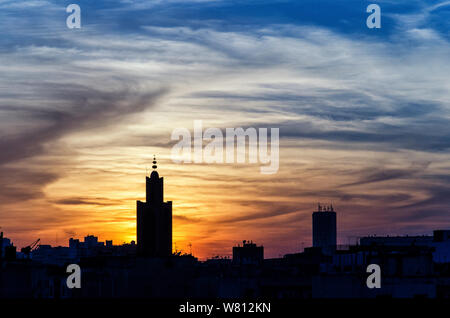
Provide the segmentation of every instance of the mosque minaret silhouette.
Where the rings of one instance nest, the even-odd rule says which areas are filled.
[[[172,201],[164,202],[164,191],[163,178],[158,176],[157,167],[157,162],[154,156],[152,170],[150,177],[146,176],[146,202],[137,201],[137,247],[138,255],[142,256],[163,257],[172,255]]]

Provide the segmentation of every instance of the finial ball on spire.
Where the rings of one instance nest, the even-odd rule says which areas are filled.
[[[151,163],[153,163],[152,167],[153,169],[157,169],[157,164],[156,166],[157,163],[155,155],[154,154],[153,162]]]

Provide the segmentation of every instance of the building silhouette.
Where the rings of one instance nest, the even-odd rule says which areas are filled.
[[[163,177],[160,178],[157,170],[156,159],[154,158],[151,175],[146,178],[146,202],[137,201],[137,247],[138,255],[143,256],[163,257],[172,255],[172,201],[164,202],[164,192]]]
[[[242,246],[238,245],[233,247],[232,251],[233,255],[233,264],[246,265],[252,264],[253,265],[259,265],[263,263],[264,259],[264,246],[258,246],[254,243],[252,241],[248,241],[244,240]]]
[[[378,298],[450,298],[450,230],[435,230],[432,236],[363,236],[356,245],[334,248],[335,238],[329,235],[315,242],[315,247],[305,248],[303,252],[289,254],[275,258],[264,258],[264,248],[250,241],[233,247],[233,259],[217,257],[202,262],[189,254],[176,254],[171,257],[158,257],[171,252],[162,240],[152,240],[155,235],[165,235],[166,243],[171,237],[170,232],[156,226],[156,221],[151,217],[156,213],[169,212],[163,215],[170,217],[170,203],[163,204],[163,200],[155,201],[149,191],[148,202],[142,203],[142,210],[137,211],[149,218],[138,219],[151,222],[141,224],[144,233],[141,255],[154,255],[149,257],[136,257],[137,244],[112,245],[112,241],[100,242],[95,235],[85,235],[83,243],[80,239],[70,238],[69,247],[40,244],[29,256],[17,251],[9,239],[0,235],[0,241],[4,254],[0,253],[0,299],[22,299],[26,298],[47,299],[105,299],[110,298],[167,299],[246,298],[287,299]],[[320,207],[313,218],[316,235],[336,227],[331,206],[327,208]],[[382,288],[369,289],[366,284],[368,264],[378,264],[382,270]],[[68,274],[66,268],[68,264],[78,264],[81,269],[82,289],[68,289],[66,282]],[[154,190],[152,182],[156,181],[162,186],[162,179],[153,173],[148,179],[150,192]],[[168,218],[157,221],[162,224]]]
[[[313,247],[321,248],[324,254],[331,254],[335,251],[336,247],[336,239],[337,235],[336,222],[336,213],[335,213],[332,205],[328,207],[322,207],[319,203],[318,207],[318,211],[312,213],[313,229]]]

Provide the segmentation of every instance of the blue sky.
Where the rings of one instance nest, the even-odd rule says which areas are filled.
[[[340,225],[341,244],[350,236],[366,234],[427,233],[438,226],[449,226],[450,170],[449,160],[450,130],[449,1],[70,1],[18,1],[0,0],[0,172],[0,214],[5,228],[20,240],[27,240],[29,232],[51,240],[56,236],[82,235],[86,224],[98,223],[105,236],[126,240],[134,235],[134,201],[141,196],[142,171],[154,152],[158,153],[166,168],[165,174],[172,182],[167,191],[180,206],[175,211],[178,242],[196,241],[203,251],[222,253],[207,246],[213,232],[217,238],[216,246],[229,246],[235,241],[224,232],[244,236],[250,233],[261,242],[284,242],[272,250],[289,252],[302,241],[309,242],[310,214],[317,201],[333,202],[343,213]],[[170,132],[177,127],[191,128],[195,119],[202,119],[208,127],[280,127],[280,170],[275,188],[254,167],[181,166],[170,163]],[[79,4],[82,11],[82,29],[67,29],[65,7],[71,3]],[[381,6],[382,29],[368,29],[366,8],[371,2]],[[183,185],[202,180],[190,193],[184,193]],[[106,221],[97,214],[108,206]],[[243,198],[242,193],[249,197],[262,199],[257,202]],[[227,206],[235,206],[237,213],[229,213]],[[263,235],[248,228],[266,229]],[[72,187],[85,189],[71,194]],[[29,204],[36,207],[30,216]],[[122,180],[118,186],[112,177]]]

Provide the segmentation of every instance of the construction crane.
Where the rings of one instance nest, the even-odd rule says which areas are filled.
[[[37,248],[38,246],[39,241],[40,243],[40,238],[37,239],[37,240],[28,246],[22,248],[21,251],[23,253],[27,256],[29,256],[31,252]]]

